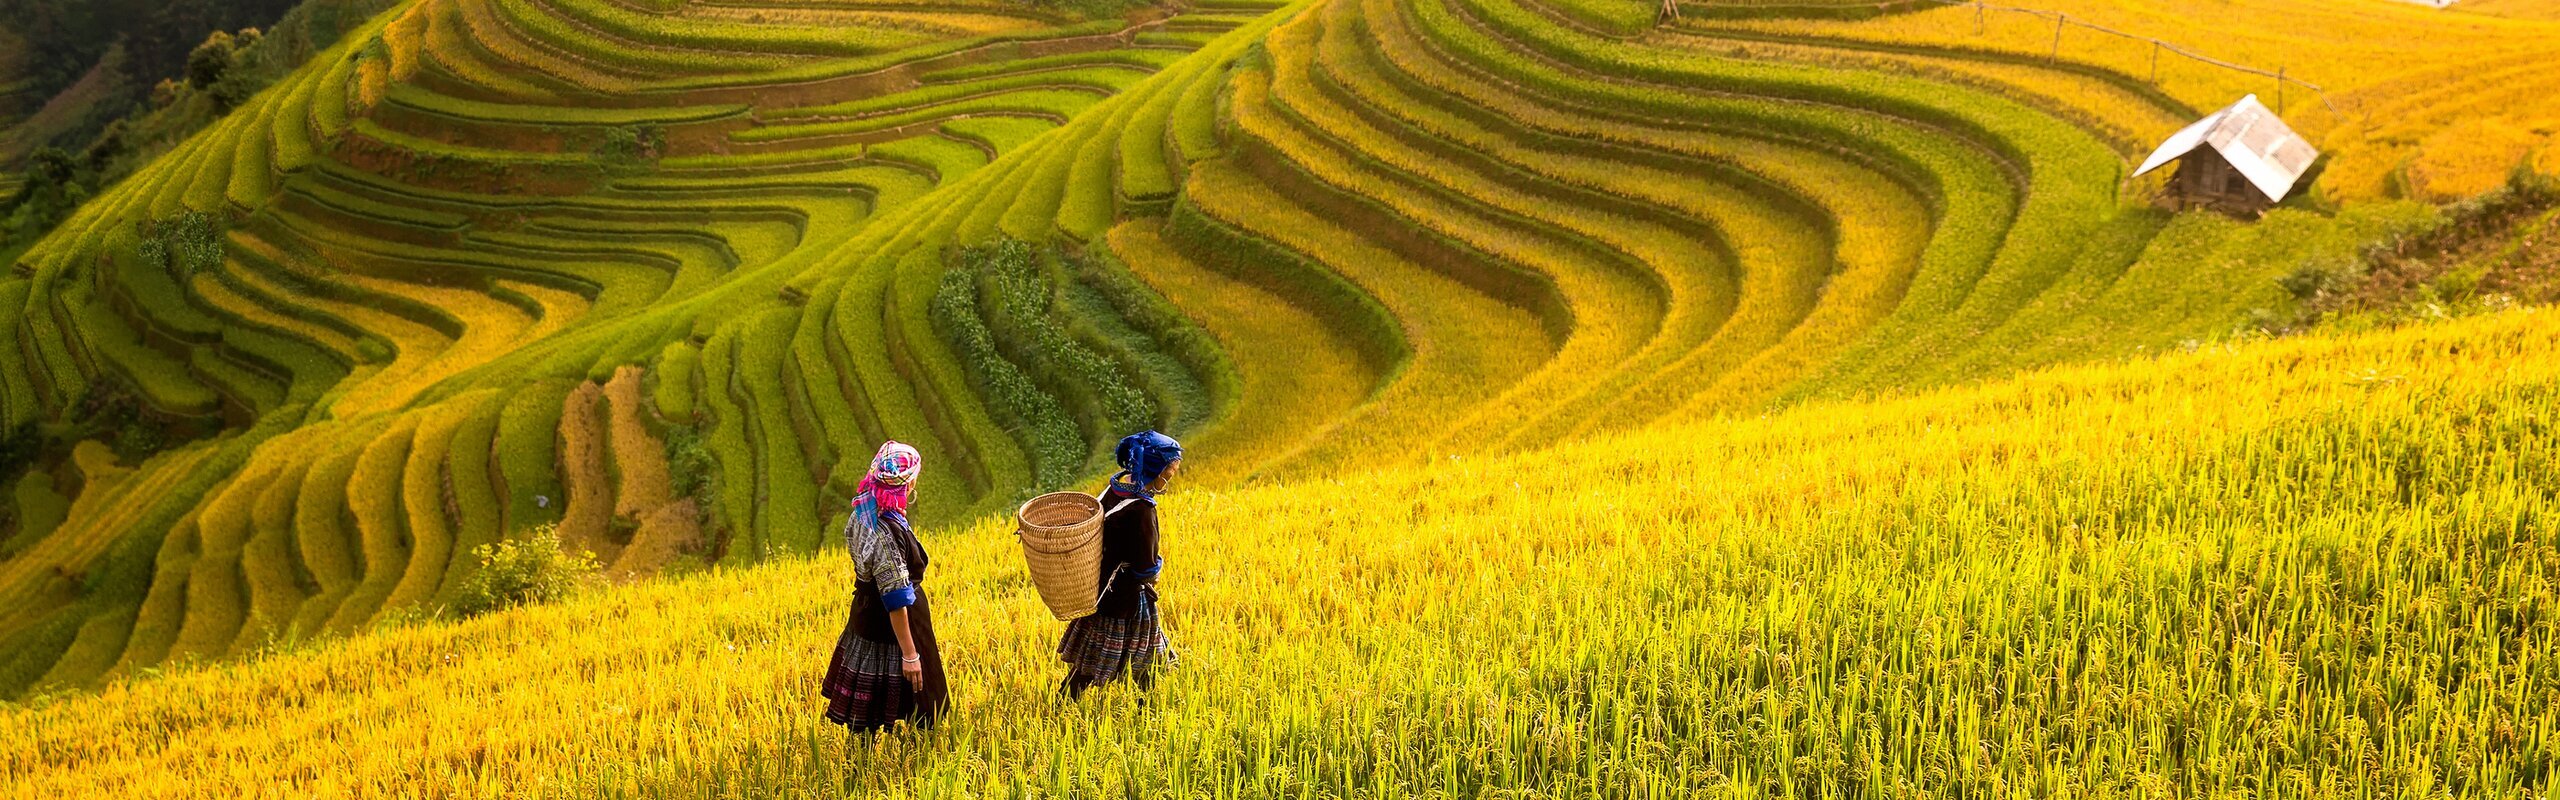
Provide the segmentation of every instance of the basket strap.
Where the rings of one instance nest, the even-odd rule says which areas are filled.
[[[1130,498],[1122,501],[1118,504],[1105,511],[1102,516],[1106,519],[1133,504],[1138,502],[1138,498]]]

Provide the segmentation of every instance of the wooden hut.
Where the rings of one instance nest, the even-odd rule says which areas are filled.
[[[2167,186],[2167,199],[2175,209],[2205,207],[2243,218],[2255,218],[2290,194],[2320,153],[2251,94],[2181,130],[2161,144],[2134,173],[2137,177],[2174,161],[2181,164]]]

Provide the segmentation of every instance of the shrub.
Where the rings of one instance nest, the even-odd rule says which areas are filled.
[[[446,612],[452,617],[465,618],[523,605],[557,600],[595,582],[601,568],[593,552],[569,549],[561,540],[554,525],[542,525],[521,538],[481,545],[472,550],[479,567],[464,583]]]
[[[663,130],[653,125],[607,128],[597,151],[600,157],[609,168],[626,169],[640,169],[655,161],[667,146]]]
[[[219,267],[224,257],[224,224],[212,214],[190,210],[151,225],[148,234],[137,246],[137,254],[146,265],[168,268],[179,281]]]
[[[1043,391],[1022,369],[1004,358],[979,311],[978,294],[971,272],[954,268],[943,273],[930,305],[930,318],[939,335],[951,343],[996,419],[1024,444],[1036,466],[1035,486],[1046,487],[1060,486],[1074,479],[1086,449],[1075,425],[1054,397]]]
[[[994,305],[989,316],[1000,344],[1007,344],[1008,332],[1029,339],[1011,349],[1045,385],[1070,391],[1089,392],[1099,420],[1112,431],[1133,431],[1151,426],[1157,415],[1152,400],[1132,386],[1118,366],[1062,331],[1057,320],[1053,289],[1035,250],[1026,242],[1007,240],[963,251],[963,272],[984,274],[992,285]]]
[[[210,87],[220,80],[233,64],[238,49],[233,36],[229,32],[215,31],[189,54],[186,65],[187,87],[202,90]]]

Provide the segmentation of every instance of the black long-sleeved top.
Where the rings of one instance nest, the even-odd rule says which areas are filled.
[[[1159,536],[1155,505],[1152,500],[1135,496],[1115,486],[1100,499],[1107,516],[1102,525],[1103,552],[1099,576],[1103,590],[1097,603],[1096,615],[1117,618],[1128,618],[1136,613],[1143,587],[1154,583],[1161,562],[1158,550]]]

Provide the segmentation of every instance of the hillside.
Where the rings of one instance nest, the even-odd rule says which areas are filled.
[[[1157,426],[1186,437],[1202,487],[1266,493],[1334,473],[1516,456],[1554,446],[2217,342],[2300,310],[2286,279],[2356,259],[2366,244],[2442,224],[2438,199],[2493,187],[2547,139],[2553,93],[2409,92],[2428,79],[2498,70],[2531,87],[2560,23],[2357,1],[2294,33],[2334,65],[2307,67],[2342,115],[2302,117],[2337,175],[2254,222],[2153,208],[2158,181],[2125,176],[2150,139],[2250,87],[2209,70],[2136,74],[2104,52],[2038,59],[2008,32],[1948,43],[1949,9],[1844,21],[1787,9],[1655,26],[1655,3],[1617,0],[1221,0],[1178,4],[772,0],[409,0],[83,206],[0,277],[0,414],[10,499],[0,561],[0,694],[81,688],[435,613],[460,587],[472,548],[551,523],[623,578],[787,560],[818,550],[864,459],[884,437],[918,443],[936,469],[921,501],[930,525],[972,524],[1033,491],[1093,478],[1117,434]],[[2427,71],[2390,67],[2393,50],[2327,46],[2388,29],[2426,46]],[[2217,43],[2210,25],[2158,23],[2147,34]],[[2103,0],[2126,17],[2162,18],[2177,5]],[[2279,63],[2276,42],[2247,39],[2229,57]],[[2302,10],[2292,0],[2247,0],[2253,20]],[[2492,106],[2511,137],[2465,133]]]
[[[1799,795],[1947,797],[2026,791],[2095,796],[2537,796],[2549,787],[2554,731],[2558,484],[2560,315],[2517,311],[2349,337],[2312,336],[2032,374],[1970,388],[1668,427],[1517,456],[1338,472],[1295,484],[1170,494],[1166,602],[1183,661],[1142,710],[1123,692],[1081,709],[1054,700],[1054,624],[1030,589],[1011,535],[996,522],[931,529],[936,602],[959,693],[957,713],[933,733],[849,745],[816,715],[816,679],[849,581],[842,557],[798,559],[643,584],[461,623],[430,623],[0,710],[0,776],[13,796],[432,796],[507,793],[572,796],[1376,796],[1520,791],[1567,796]]]
[[[110,121],[149,103],[154,84],[173,79],[183,80],[191,52],[213,32],[268,26],[306,0],[0,0],[0,18],[8,21],[9,32],[0,35],[0,164],[15,165],[35,150],[50,145],[76,151]]]

